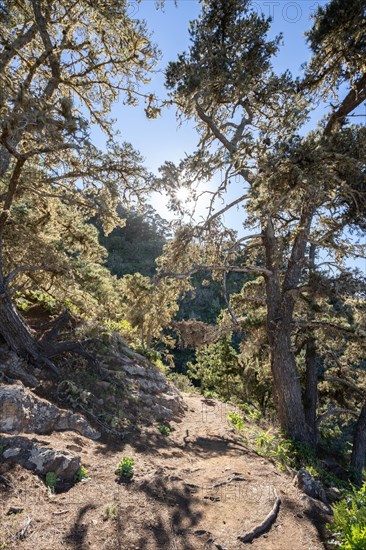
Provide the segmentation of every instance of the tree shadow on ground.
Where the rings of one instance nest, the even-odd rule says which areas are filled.
[[[68,533],[64,538],[64,543],[70,547],[74,547],[77,550],[83,550],[87,548],[86,539],[88,528],[83,522],[84,517],[89,511],[94,510],[97,506],[90,504],[84,506],[80,509],[74,522]]]
[[[181,545],[183,541],[185,550],[195,550],[196,545],[188,540],[193,537],[192,533],[202,518],[202,512],[198,510],[200,503],[198,497],[192,493],[189,487],[185,484],[173,485],[165,478],[161,477],[155,477],[151,482],[144,481],[134,487],[134,491],[141,494],[142,493],[150,500],[156,502],[159,511],[154,518],[153,524],[142,524],[139,528],[139,532],[140,536],[138,546],[140,548],[145,548],[154,541],[156,549],[166,550],[175,548],[175,541],[178,536]]]

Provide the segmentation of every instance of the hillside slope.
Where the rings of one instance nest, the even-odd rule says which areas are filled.
[[[227,422],[227,405],[195,395],[184,395],[187,409],[178,422],[171,422],[172,431],[168,438],[161,435],[155,425],[130,434],[120,442],[111,444],[92,441],[72,432],[36,437],[41,444],[77,452],[92,477],[88,480],[74,485],[68,492],[50,495],[41,480],[19,466],[13,468],[0,478],[1,508],[0,547],[9,550],[89,549],[108,550],[195,550],[211,548],[231,550],[247,547],[237,538],[262,522],[272,508],[277,493],[282,502],[277,519],[269,531],[253,541],[251,548],[265,550],[319,550],[324,548],[312,516],[314,504],[294,487],[290,476],[281,472],[270,462],[248,451],[236,437]],[[133,457],[135,461],[135,475],[130,483],[117,483],[115,473],[116,465],[123,456]],[[11,507],[25,509],[17,514],[6,515]],[[29,523],[23,538],[20,530]]]

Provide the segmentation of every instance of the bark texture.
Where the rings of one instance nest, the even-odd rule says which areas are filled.
[[[10,297],[9,297],[7,293],[0,295],[0,333],[3,337],[11,349],[19,356],[34,361],[40,360],[41,356],[41,351],[40,346],[36,340],[30,328],[16,309]]]
[[[306,374],[305,385],[304,402],[305,418],[309,433],[310,443],[316,447],[318,437],[316,419],[317,409],[318,393],[317,389],[318,385],[318,362],[315,337],[311,335],[306,344]]]
[[[362,472],[365,464],[366,446],[366,400],[363,406],[358,420],[356,426],[353,441],[353,445],[351,461],[351,465],[353,472],[354,481],[360,486],[362,482]]]

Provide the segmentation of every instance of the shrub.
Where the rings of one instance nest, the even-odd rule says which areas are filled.
[[[120,479],[131,479],[133,475],[134,463],[134,459],[133,459],[129,457],[123,457],[123,458],[119,463],[117,466],[116,473]]]
[[[293,442],[287,439],[280,433],[271,433],[271,428],[270,430],[259,432],[255,437],[255,449],[260,455],[273,460],[280,469],[284,470],[288,467],[292,466],[296,458],[296,452],[293,447]]]
[[[52,471],[48,472],[47,472],[45,480],[46,486],[52,491],[54,491],[57,481],[57,475]]]
[[[262,418],[262,414],[260,410],[259,410],[255,407],[246,403],[238,405],[243,412],[243,415],[248,417],[251,421],[255,422],[259,422]]]
[[[229,412],[228,414],[228,418],[230,422],[235,429],[239,431],[243,429],[244,425],[244,421],[242,416],[240,413],[236,412]]]
[[[81,466],[74,476],[74,480],[75,482],[79,482],[89,478],[90,477],[89,472],[84,466]]]
[[[161,424],[158,427],[159,430],[162,435],[166,436],[166,437],[170,435],[171,431],[171,430],[168,426]]]
[[[330,543],[341,550],[366,550],[366,483],[359,489],[353,488],[351,492],[342,500],[333,506],[334,515],[334,519],[333,523],[328,525],[328,527],[336,538]]]
[[[173,372],[167,376],[167,379],[173,383],[176,387],[178,390],[189,393],[190,392],[195,391],[195,388],[193,384],[189,378],[185,375],[180,373]]]

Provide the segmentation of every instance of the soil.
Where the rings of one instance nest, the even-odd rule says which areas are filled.
[[[197,395],[185,395],[184,399],[188,407],[184,417],[170,424],[172,430],[169,436],[163,436],[155,425],[130,434],[120,441],[97,443],[70,432],[36,437],[38,441],[56,448],[67,449],[80,455],[84,466],[89,470],[90,478],[71,487],[60,487],[56,494],[51,494],[41,479],[18,466],[7,472],[3,463],[0,479],[0,549],[13,550],[85,550],[185,550],[216,549],[235,550],[247,547],[238,538],[262,522],[273,507],[277,494],[281,499],[281,506],[277,519],[268,532],[251,542],[253,550],[321,550],[324,525],[327,518],[314,514],[314,506],[309,506],[309,499],[295,488],[290,475],[279,470],[269,461],[248,450],[235,434],[227,421],[228,406],[215,400],[208,401]],[[135,460],[134,475],[130,482],[119,483],[115,474],[116,465],[124,455]]]

